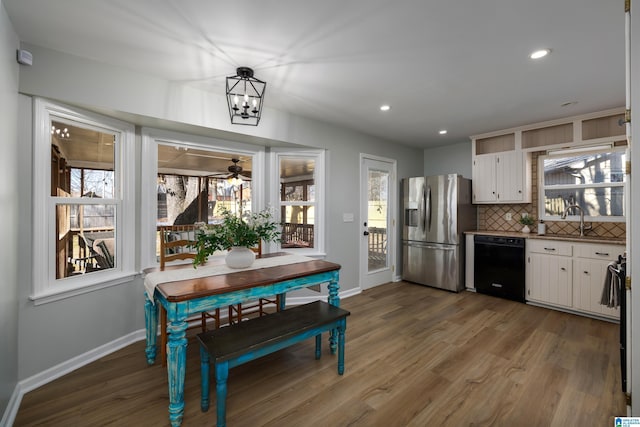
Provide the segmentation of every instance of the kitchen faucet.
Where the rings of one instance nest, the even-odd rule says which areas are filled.
[[[585,231],[592,230],[592,224],[588,225],[589,226],[585,225],[584,220],[584,212],[582,208],[578,205],[575,204],[567,206],[564,212],[561,216],[561,219],[566,219],[569,210],[577,208],[579,210],[580,214],[580,225],[579,223],[580,236],[583,237],[585,232]]]

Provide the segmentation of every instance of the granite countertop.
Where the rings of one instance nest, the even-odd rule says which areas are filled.
[[[551,234],[539,235],[534,232],[530,233],[526,233],[511,231],[475,230],[477,231],[466,231],[465,234],[478,235],[500,236],[509,237],[515,237],[531,239],[540,239],[555,240],[579,242],[613,244],[626,245],[626,240],[622,238],[605,237],[586,235],[582,237],[575,235],[561,235]]]

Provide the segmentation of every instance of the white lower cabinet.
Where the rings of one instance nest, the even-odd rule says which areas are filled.
[[[474,275],[474,234],[467,234],[465,237],[465,243],[466,247],[465,250],[466,254],[465,259],[465,288],[471,290],[475,290]]]
[[[536,239],[527,239],[527,286],[526,299],[530,301],[593,315],[615,319],[619,318],[619,308],[609,308],[605,305],[600,304],[603,289],[607,272],[608,264],[616,259],[624,250],[624,246],[620,245],[595,244]]]
[[[608,266],[611,261],[616,260],[621,251],[620,247],[600,245],[584,245],[578,253],[574,263],[574,307],[579,310],[603,316],[619,318],[619,308],[610,308],[600,303]]]
[[[537,240],[529,240],[527,243],[528,249],[527,279],[528,283],[526,296],[526,300],[541,302],[568,308],[572,307],[572,289],[573,281],[572,276],[573,272],[572,263],[572,245],[565,242],[556,242]]]

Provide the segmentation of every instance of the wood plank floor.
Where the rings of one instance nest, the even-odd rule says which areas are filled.
[[[336,357],[329,354],[325,345],[322,360],[314,360],[314,341],[310,340],[231,370],[229,378],[228,426],[613,426],[612,417],[625,414],[625,400],[620,388],[618,325],[467,292],[456,294],[408,283],[400,282],[377,287],[342,301],[342,306],[351,311],[347,329],[345,374],[340,377],[336,371]],[[25,395],[14,425],[79,426],[117,425],[122,426],[168,426],[168,398],[166,373],[159,365],[147,366],[144,355],[144,343],[140,341]],[[197,345],[190,339],[187,367],[184,426],[215,425],[215,391],[212,392],[212,408],[206,414],[199,410],[199,359]]]

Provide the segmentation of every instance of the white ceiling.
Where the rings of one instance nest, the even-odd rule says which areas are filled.
[[[423,147],[466,141],[470,135],[621,106],[625,100],[625,53],[623,1],[605,0],[254,0],[230,3],[207,0],[2,0],[21,41],[121,66],[223,94],[226,76],[235,74],[236,66],[253,67],[256,77],[267,82],[266,106],[355,129],[387,140]],[[548,57],[534,63],[527,54],[541,46],[553,49]],[[393,108],[384,114],[378,107],[387,102]],[[450,131],[446,136],[437,135],[440,128]]]

